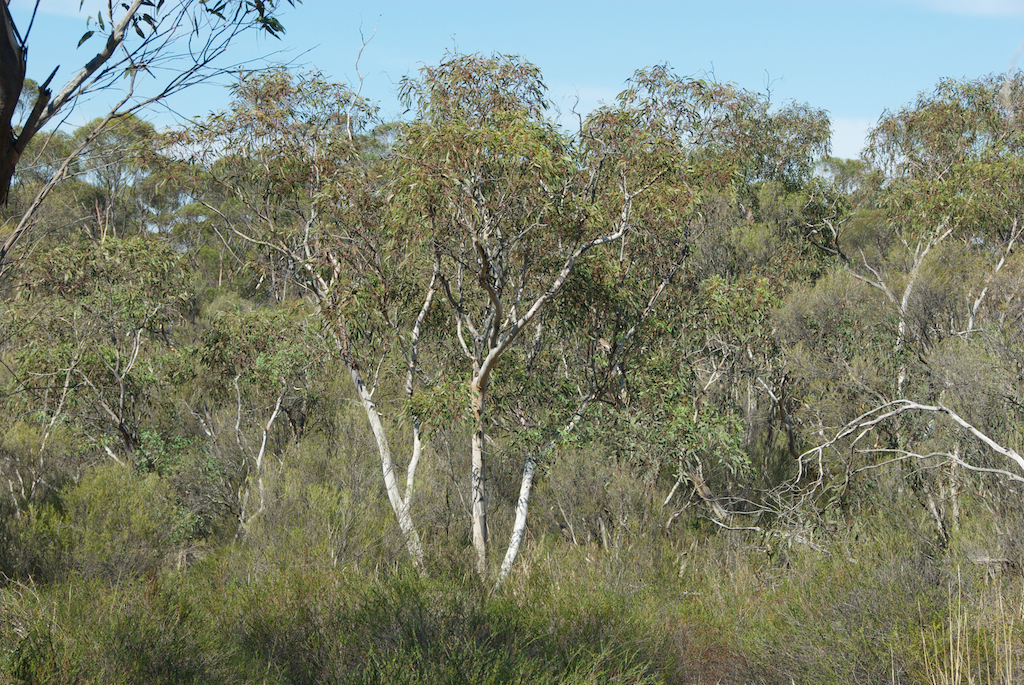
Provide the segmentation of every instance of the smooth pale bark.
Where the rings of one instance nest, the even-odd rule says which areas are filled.
[[[422,451],[419,420],[413,420],[413,450],[407,470],[406,492],[403,498],[395,473],[393,456],[382,419],[372,398],[372,393],[365,383],[358,363],[351,349],[347,327],[343,319],[334,323],[333,336],[336,349],[347,368],[359,401],[367,417],[378,451],[386,493],[415,568],[420,575],[426,575],[423,547],[412,518],[411,509],[415,471]],[[313,253],[308,243],[312,225],[318,221],[319,216],[315,206],[306,221],[305,231],[306,241],[297,249],[261,240],[235,228],[234,232],[241,238],[251,243],[269,248],[301,267],[310,279],[305,285],[319,303],[321,314],[332,306],[334,286],[343,268],[342,263],[328,252],[325,259],[330,269],[326,274],[320,272],[306,256]],[[413,377],[416,369],[420,331],[429,310],[436,288],[437,268],[431,282],[424,303],[413,327],[411,348],[407,353],[406,394],[411,396],[413,389]],[[204,203],[210,209],[224,217],[216,208]]]
[[[382,420],[362,375],[357,361],[350,348],[347,326],[343,319],[336,322],[333,331],[333,338],[337,351],[347,367],[355,390],[369,422],[378,450],[386,493],[416,570],[422,575],[426,575],[426,569],[423,548],[412,518],[410,509],[415,471],[421,453],[420,428],[418,420],[413,423],[413,451],[407,472],[407,489],[404,498],[400,491],[395,473],[393,456]],[[331,270],[327,278],[317,271],[308,259],[295,250],[257,239],[235,229],[237,235],[250,242],[271,248],[302,267],[311,279],[307,285],[322,309],[331,307],[333,287],[342,269],[341,262],[327,254]],[[412,376],[415,369],[418,340],[421,326],[428,313],[435,289],[436,273],[413,329],[413,345],[408,357],[406,392],[412,392]],[[308,239],[310,226],[318,219],[315,207],[307,220],[305,233]],[[302,246],[309,253],[308,242]]]
[[[1012,448],[1002,446],[951,409],[943,405],[926,405],[904,399],[882,404],[854,419],[836,433],[834,437],[820,445],[801,454],[801,465],[807,457],[817,457],[820,462],[824,449],[832,447],[844,439],[851,438],[850,449],[866,452],[894,454],[894,458],[880,464],[863,467],[854,471],[849,475],[904,459],[943,456],[959,467],[976,472],[996,474],[1024,484],[1024,457]],[[877,426],[887,419],[894,417],[909,411],[917,411],[943,414],[983,443],[992,451],[1012,461],[1020,473],[1016,473],[1002,469],[980,467],[963,460],[959,455],[959,441],[953,453],[938,453],[921,454],[902,449],[858,449],[858,443]]]
[[[277,398],[274,409],[263,430],[260,448],[254,460],[255,472],[249,475],[246,480],[243,492],[239,498],[240,504],[239,520],[240,526],[238,534],[248,530],[249,524],[266,510],[265,490],[263,477],[264,471],[263,463],[265,458],[269,435],[281,411],[281,407],[284,397],[283,391]],[[244,455],[247,451],[244,445],[241,429],[242,402],[238,382],[239,376],[235,377],[234,384],[238,401],[238,409],[235,428],[237,442]],[[249,513],[248,503],[252,494],[254,478],[259,500],[255,511]]]
[[[414,417],[412,423],[412,450],[406,471],[406,487],[404,496],[399,487],[394,457],[382,417],[376,408],[372,387],[368,387],[362,374],[360,360],[377,353],[381,348],[362,348],[352,341],[345,316],[339,310],[338,286],[345,279],[345,287],[373,292],[374,284],[347,281],[349,276],[378,269],[379,246],[362,232],[362,225],[352,229],[343,224],[333,224],[330,211],[321,216],[320,206],[330,209],[338,203],[347,204],[351,199],[344,181],[352,181],[358,186],[351,197],[357,196],[364,179],[357,176],[321,176],[321,163],[328,158],[334,164],[339,154],[349,161],[338,164],[339,174],[362,174],[363,165],[358,162],[360,154],[353,122],[360,123],[353,113],[359,102],[357,90],[346,103],[338,101],[338,106],[346,110],[344,135],[353,146],[347,151],[329,153],[318,145],[306,149],[310,185],[299,187],[288,186],[285,192],[301,191],[299,220],[287,228],[275,225],[276,209],[266,207],[267,198],[243,184],[211,174],[211,179],[248,209],[258,223],[246,224],[233,220],[212,204],[199,200],[210,212],[219,216],[240,239],[278,256],[293,268],[290,278],[307,292],[318,307],[318,315],[329,328],[338,355],[345,365],[377,446],[386,494],[415,567],[422,576],[426,572],[423,547],[413,521],[411,507],[416,469],[422,453],[421,422]],[[366,339],[384,337],[384,351],[401,349],[406,365],[405,393],[411,399],[414,389],[420,331],[429,312],[438,276],[436,267],[408,343],[395,315],[387,291],[381,290],[373,293],[386,322],[384,329],[378,328]],[[214,126],[205,151],[215,157],[222,148],[224,136],[234,135],[250,126],[255,127],[254,139],[259,138],[259,124],[246,124],[244,119],[237,128]],[[280,238],[283,229],[292,232],[288,238]],[[258,160],[261,166],[270,164],[265,160]],[[387,328],[394,335],[389,340]]]
[[[129,391],[126,379],[131,372],[138,358],[142,343],[141,328],[134,333],[133,346],[127,363],[123,363],[120,353],[115,347],[115,363],[107,365],[107,370],[116,379],[118,392],[117,402],[113,405],[105,399],[103,393],[81,369],[76,367],[75,371],[86,386],[93,390],[98,406],[103,410],[119,433],[127,453],[132,454],[138,447],[138,421],[132,425],[132,419],[127,408],[129,404]]]
[[[412,399],[415,391],[415,375],[418,369],[419,343],[423,324],[430,310],[437,287],[437,283],[439,276],[439,265],[435,263],[432,276],[424,302],[412,328],[410,346],[405,354],[407,369],[405,391],[407,399]],[[419,417],[414,417],[412,423],[413,448],[406,474],[406,491],[404,502],[407,513],[411,508],[412,498],[414,491],[416,469],[422,453],[421,430],[421,423]],[[401,344],[401,336],[397,337]]]
[[[854,277],[880,290],[898,310],[897,336],[894,351],[898,353],[903,347],[906,340],[909,303],[923,264],[929,252],[951,234],[955,227],[948,227],[944,221],[925,242],[918,241],[913,254],[913,264],[910,271],[901,297],[898,303],[895,295],[887,285],[879,272],[863,261],[863,265],[875,278],[869,278],[851,271]],[[897,372],[897,395],[902,395],[906,380],[906,365],[902,362]],[[909,251],[909,246],[904,240],[904,244]]]
[[[407,480],[405,497],[401,494],[395,474],[393,456],[382,420],[349,346],[349,338],[346,323],[342,320],[336,324],[334,335],[335,344],[349,371],[356,393],[365,412],[377,445],[386,492],[411,558],[419,574],[426,575],[426,569],[423,548],[412,518],[410,508],[413,491],[415,471],[421,454],[420,425],[418,420],[413,420],[413,450],[407,470]],[[417,361],[420,330],[429,310],[435,291],[437,268],[412,331],[412,344],[407,356],[406,395],[411,396],[413,389],[413,379]],[[332,285],[307,266],[313,278],[314,290],[322,306],[329,304]],[[339,264],[334,263],[334,274],[339,272]]]
[[[409,489],[404,499],[400,493],[394,471],[392,454],[382,421],[357,365],[346,360],[355,389],[371,427],[378,449],[386,492],[415,567],[420,574],[425,574],[424,555],[420,539],[413,523],[408,502],[412,493]],[[409,468],[414,468],[412,461]]]
[[[524,468],[520,491],[516,506],[516,515],[509,544],[496,581],[496,587],[507,579],[516,560],[525,536],[530,497],[538,460],[529,455]],[[609,374],[622,373],[620,367],[623,350],[652,312],[657,301],[669,284],[682,263],[681,261],[673,265],[656,288],[638,319],[621,337],[614,346],[606,341]],[[575,430],[582,420],[586,411],[602,392],[602,388],[594,386],[591,390],[579,403],[570,420],[559,433],[559,437],[547,443],[540,453],[539,459],[547,458],[561,441]],[[540,342],[535,341],[535,348]]]
[[[487,539],[484,444],[485,433],[484,420],[484,404],[486,388],[486,378],[481,388],[480,378],[474,378],[471,385],[472,408],[475,422],[475,429],[471,441],[472,458],[471,473],[471,501],[473,541],[477,556],[477,570],[480,575],[485,575],[487,571]]]
[[[529,456],[525,464],[520,491],[516,507],[516,516],[508,548],[497,578],[496,585],[500,585],[509,575],[517,557],[523,540],[525,536],[529,502],[533,481],[536,469],[536,462],[533,457]]]
[[[543,293],[534,300],[525,313],[518,317],[516,308],[506,317],[501,301],[490,280],[492,267],[488,250],[477,231],[473,233],[474,245],[481,261],[481,272],[477,281],[486,292],[491,304],[488,317],[489,323],[478,338],[486,353],[481,357],[469,354],[474,364],[470,388],[471,407],[474,417],[474,433],[471,440],[472,464],[471,470],[473,542],[477,558],[477,571],[482,576],[487,575],[487,544],[485,474],[486,401],[490,375],[498,362],[526,326],[530,324],[564,285],[579,258],[594,247],[617,241],[625,234],[634,195],[623,190],[624,198],[619,219],[613,232],[580,245],[566,258],[558,272]],[[468,316],[452,296],[446,282],[442,280],[449,300],[457,311],[456,318],[459,331],[464,326],[470,330],[476,330]],[[486,205],[478,188],[473,194],[479,206]],[[468,346],[463,342],[463,349],[468,350]]]
[[[349,338],[346,325],[343,320],[336,323],[333,333],[334,344],[348,370],[359,401],[367,417],[378,450],[386,493],[416,570],[423,576],[426,572],[424,554],[421,542],[413,521],[410,510],[415,470],[421,454],[420,428],[418,420],[413,423],[413,451],[407,472],[407,488],[405,496],[401,494],[395,474],[393,455],[381,417],[372,398],[372,393],[365,383],[358,364],[349,347]],[[302,264],[312,278],[308,285],[322,308],[330,305],[333,279],[330,283],[296,253],[252,238],[241,232],[235,231],[242,237],[254,243],[267,245],[281,252],[296,263]],[[419,328],[427,314],[434,290],[432,285],[414,328],[414,344],[418,340]],[[332,265],[336,278],[341,266],[335,261]]]
[[[1008,257],[1012,254],[1015,243],[1019,238],[1023,227],[1021,227],[1016,216],[1012,221],[1011,235],[1006,247],[997,264],[993,270],[986,278],[985,283],[970,309],[967,327],[964,333],[969,333],[973,331],[978,312],[985,298],[992,280],[996,277],[1005,264]]]
[[[496,586],[501,584],[509,575],[517,557],[525,534],[529,503],[537,462],[531,454],[527,459],[524,469],[519,496],[516,507],[516,516],[508,548],[496,581]],[[541,452],[541,458],[545,458],[554,451],[557,444],[577,427],[587,409],[597,396],[595,391],[581,401],[569,423],[563,428],[558,439],[550,441]]]

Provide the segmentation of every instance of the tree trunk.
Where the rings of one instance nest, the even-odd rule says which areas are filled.
[[[536,469],[536,462],[532,457],[528,457],[524,469],[520,492],[516,507],[516,515],[513,530],[508,548],[497,578],[496,584],[500,585],[509,575],[516,559],[523,539],[525,535],[529,502],[534,474]]]
[[[6,203],[11,181],[21,153],[16,148],[16,139],[12,121],[24,84],[26,68],[23,49],[19,43],[16,29],[5,2],[0,15],[3,25],[0,29],[0,203]]]
[[[400,493],[395,475],[391,450],[382,421],[357,365],[349,350],[347,342],[348,336],[344,323],[339,323],[334,332],[335,344],[348,369],[361,404],[366,414],[378,448],[386,492],[417,572],[425,576],[426,570],[423,549],[412,519],[409,505],[411,498],[411,478],[405,499]],[[410,470],[414,468],[414,461],[410,466]]]
[[[349,365],[350,374],[368,419],[378,447],[386,491],[414,565],[420,574],[425,574],[425,566],[423,549],[412,519],[407,502],[399,492],[393,466],[393,461],[389,445],[380,416],[356,366]]]
[[[471,477],[472,499],[472,520],[473,542],[477,557],[477,572],[484,577],[487,572],[487,537],[485,483],[484,437],[485,439],[484,408],[487,380],[477,372],[471,384],[471,401],[475,425],[475,429],[472,439],[472,460]]]
[[[541,451],[538,459],[528,456],[524,469],[520,492],[516,507],[516,516],[509,545],[496,582],[496,587],[500,585],[509,575],[519,552],[526,528],[529,502],[537,461],[548,457],[554,450],[561,440],[574,431],[581,421],[586,410],[597,397],[598,390],[595,390],[581,400],[570,420],[561,430],[558,437],[547,443]],[[636,328],[626,335],[631,337]]]

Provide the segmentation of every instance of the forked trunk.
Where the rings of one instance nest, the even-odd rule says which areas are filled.
[[[377,444],[381,463],[386,491],[411,557],[417,570],[421,575],[425,573],[424,553],[418,534],[415,529],[407,501],[403,499],[397,485],[390,448],[380,416],[356,366],[349,365],[350,373],[361,403],[365,411]]]
[[[426,571],[423,549],[412,519],[409,505],[412,493],[410,476],[405,499],[400,493],[394,471],[394,464],[390,447],[382,421],[357,365],[349,352],[347,344],[347,329],[340,323],[335,333],[335,343],[348,369],[361,404],[367,416],[378,449],[386,492],[415,567],[420,575],[425,575]],[[414,461],[409,467],[411,472],[414,467]]]

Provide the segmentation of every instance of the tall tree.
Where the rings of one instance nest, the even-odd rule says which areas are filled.
[[[397,479],[398,466],[387,424],[375,402],[376,373],[368,377],[365,369],[387,363],[403,377],[406,397],[414,395],[418,380],[419,333],[431,309],[434,291],[431,260],[419,237],[404,231],[405,227],[380,221],[385,198],[380,161],[390,132],[373,133],[375,109],[345,85],[328,82],[318,73],[296,74],[280,69],[245,77],[234,87],[232,112],[214,115],[206,122],[170,135],[168,143],[193,164],[196,205],[226,238],[231,235],[260,254],[260,270],[281,298],[290,284],[315,304],[345,365],[376,440],[385,489],[415,567],[425,570],[423,548],[410,511],[416,467],[422,450],[418,420],[410,425],[412,449],[406,464],[406,485],[404,494]],[[425,269],[427,287],[419,289],[419,269]],[[410,273],[417,274],[413,284],[406,281]]]
[[[731,86],[678,76],[664,65],[637,72],[615,102],[588,117],[577,137],[566,136],[549,116],[545,87],[537,67],[519,58],[454,55],[403,84],[403,94],[416,113],[398,153],[409,167],[395,195],[430,233],[438,261],[441,286],[453,319],[457,356],[464,358],[473,432],[470,445],[473,542],[481,575],[488,571],[486,467],[492,378],[527,331],[537,325],[528,348],[535,351],[541,334],[540,321],[583,260],[613,244],[624,277],[630,263],[685,247],[697,193],[696,181],[723,168],[711,147],[753,99]],[[510,551],[500,575],[506,575],[521,540],[534,458],[526,462]],[[651,273],[636,314],[643,320],[679,261],[670,260],[661,273]],[[611,369],[619,368],[635,328],[627,326],[605,344]],[[599,396],[595,385],[563,425],[573,430],[589,403]]]
[[[906,108],[884,114],[871,134],[867,154],[874,175],[885,178],[884,184],[875,184],[869,222],[852,215],[841,248],[849,260],[844,273],[830,277],[792,303],[784,326],[804,341],[792,358],[803,358],[807,388],[818,386],[815,378],[832,376],[833,386],[805,398],[803,416],[813,448],[804,454],[804,460],[821,466],[814,471],[827,491],[842,499],[856,474],[877,469],[880,463],[905,463],[911,488],[932,519],[941,545],[950,540],[966,470],[997,470],[1017,481],[1021,462],[1010,443],[1022,421],[1018,388],[1020,338],[1016,303],[1021,269],[1017,248],[1024,224],[1021,112],[1024,105],[1024,80],[1020,73],[969,80],[945,79]],[[821,355],[818,364],[804,356],[812,349]],[[844,426],[831,434],[825,426]],[[933,468],[919,469],[919,460]]]
[[[12,179],[25,148],[40,129],[84,95],[118,88],[107,115],[101,118],[91,134],[87,134],[36,197],[15,229],[0,244],[0,266],[16,243],[32,225],[35,211],[66,171],[72,159],[83,150],[111,119],[128,114],[221,72],[215,62],[239,33],[254,27],[276,36],[284,30],[276,16],[281,4],[278,0],[231,0],[214,5],[197,0],[178,0],[168,3],[151,0],[134,0],[130,3],[108,3],[106,12],[96,15],[97,28],[86,31],[78,45],[84,44],[96,34],[106,39],[99,51],[54,94],[50,87],[56,69],[38,87],[31,110],[19,126],[13,121],[26,84],[28,35],[21,36],[5,3],[0,11],[0,195],[0,202],[6,202]]]

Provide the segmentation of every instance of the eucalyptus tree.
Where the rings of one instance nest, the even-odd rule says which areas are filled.
[[[946,544],[956,524],[960,491],[969,470],[997,470],[1010,480],[1018,480],[1020,464],[1012,443],[1021,426],[1019,383],[1020,260],[1017,251],[1024,219],[1021,113],[1024,102],[1024,78],[1016,73],[969,80],[945,79],[906,108],[884,114],[870,136],[866,157],[885,184],[876,184],[871,222],[851,223],[841,246],[848,259],[847,270],[824,281],[812,292],[799,295],[808,305],[795,330],[804,341],[799,357],[815,349],[824,364],[810,361],[805,368],[836,369],[833,388],[815,400],[806,396],[803,417],[813,447],[802,458],[822,467],[815,471],[830,492],[844,497],[855,475],[894,462],[906,464],[911,484],[933,521],[940,544]],[[838,325],[834,335],[818,337]]]
[[[479,573],[487,573],[487,504],[485,471],[493,377],[517,347],[527,370],[542,345],[543,317],[566,286],[574,293],[573,303],[603,308],[596,318],[559,304],[561,320],[571,328],[590,321],[590,360],[602,357],[601,369],[578,387],[577,405],[567,412],[561,433],[575,429],[589,405],[599,401],[622,401],[627,390],[623,371],[631,355],[645,356],[635,337],[698,237],[695,225],[706,183],[730,184],[738,172],[751,182],[810,173],[828,118],[816,110],[798,126],[781,120],[776,129],[807,135],[794,137],[765,130],[768,109],[763,100],[727,84],[678,76],[665,65],[637,71],[615,102],[589,115],[574,138],[561,131],[550,116],[543,82],[535,66],[515,57],[453,56],[404,83],[402,92],[415,114],[397,154],[408,165],[394,196],[431,233],[442,291],[451,313],[456,356],[462,356],[473,430],[470,442],[473,539]],[[527,458],[511,545],[498,578],[507,574],[523,534],[535,457]],[[600,295],[602,281],[623,293]],[[760,155],[754,169],[748,159],[755,151]],[[554,383],[539,391],[552,393]]]
[[[272,308],[224,307],[210,313],[195,349],[194,379],[184,403],[206,437],[211,455],[218,460],[231,487],[226,503],[238,523],[237,536],[248,533],[253,522],[268,511],[270,504],[265,483],[267,467],[275,448],[287,443],[279,428],[286,420],[291,430],[286,432],[298,440],[304,431],[308,408],[317,376],[321,377],[328,352],[318,337],[319,327],[303,308],[293,304]],[[249,437],[254,431],[257,438],[251,443]]]
[[[1024,145],[1019,119],[1024,100],[1024,77],[1018,72],[1004,76],[991,76],[971,81],[942,80],[931,94],[921,94],[913,106],[885,115],[871,134],[868,156],[888,178],[883,201],[891,222],[894,247],[908,253],[909,273],[902,293],[891,292],[880,273],[868,281],[898,307],[898,335],[901,343],[914,333],[909,307],[930,251],[948,239],[961,246],[958,251],[972,253],[991,263],[978,269],[983,282],[970,284],[972,298],[967,308],[954,316],[955,323],[949,334],[970,333],[988,298],[987,284],[1000,273],[1020,236],[1024,200],[1018,190],[1024,183],[1024,164],[1020,161]],[[924,339],[929,335],[920,322],[915,338]],[[863,259],[864,270],[872,272],[872,264]]]
[[[65,176],[74,159],[111,120],[132,113],[224,71],[216,61],[239,34],[253,27],[275,36],[285,30],[277,17],[282,4],[279,0],[227,0],[215,4],[197,0],[135,0],[123,3],[107,3],[107,9],[90,18],[78,46],[90,45],[93,37],[105,39],[99,49],[60,88],[50,89],[59,67],[39,84],[27,78],[30,23],[22,37],[5,3],[0,13],[0,201],[6,201],[10,185],[29,143],[46,124],[57,119],[83,97],[111,93],[109,110],[71,152],[42,187],[17,224],[0,245],[0,266],[7,258],[14,246],[33,226],[36,212],[54,186]],[[26,84],[36,92],[28,94],[34,102],[20,124],[13,121],[25,96]]]
[[[161,192],[166,188],[173,189],[165,180],[151,173],[151,167],[156,161],[152,152],[156,142],[156,132],[154,126],[133,115],[127,115],[109,124],[81,151],[76,170],[76,178],[85,184],[89,191],[81,195],[79,202],[96,239],[102,241],[106,234],[124,238],[145,233],[156,227],[164,210],[170,206],[174,198],[172,193]],[[75,131],[74,141],[91,135],[98,122],[91,122]]]
[[[292,76],[283,71],[245,78],[235,87],[233,108],[170,137],[180,155],[194,161],[195,205],[206,221],[262,252],[267,278],[290,282],[315,302],[346,365],[377,442],[386,489],[414,562],[422,569],[423,554],[410,509],[423,422],[449,423],[460,415],[458,393],[464,392],[472,431],[469,443],[472,535],[479,573],[488,573],[486,462],[492,422],[538,425],[522,413],[524,404],[492,405],[495,374],[527,378],[531,402],[560,391],[537,374],[552,336],[545,319],[550,311],[561,335],[588,319],[578,304],[598,313],[588,325],[592,360],[601,355],[600,372],[580,371],[578,391],[559,420],[548,411],[541,430],[555,436],[576,429],[589,406],[626,393],[624,370],[632,357],[646,354],[637,336],[687,255],[701,184],[717,175],[736,175],[714,147],[752,99],[734,87],[678,76],[665,66],[637,72],[617,101],[588,117],[577,136],[568,135],[552,119],[538,69],[520,58],[453,55],[401,86],[414,118],[407,124],[374,127],[374,109],[348,89],[313,75]],[[391,442],[399,422],[385,421],[373,398],[389,377],[404,378],[401,403],[411,440],[404,495],[398,486]],[[524,534],[530,488],[538,460],[555,442],[541,440],[526,459],[511,543],[500,576],[507,575]],[[568,285],[575,294],[556,310],[550,309]]]
[[[14,435],[21,433],[20,447],[8,453],[2,467],[17,510],[33,500],[33,491],[53,487],[48,478],[76,472],[82,463],[99,454],[120,464],[153,470],[161,467],[147,442],[164,432],[166,416],[173,415],[171,370],[180,363],[180,354],[171,340],[173,327],[191,303],[192,293],[181,255],[159,241],[134,238],[124,241],[112,238],[101,244],[72,239],[43,253],[23,270],[25,281],[4,304],[4,318],[9,324],[2,349],[4,364],[4,409]]]
[[[412,398],[419,383],[418,358],[420,330],[431,309],[434,291],[432,259],[416,232],[381,220],[385,200],[382,158],[391,134],[387,128],[375,136],[375,109],[347,86],[330,82],[317,73],[294,74],[281,69],[245,76],[232,88],[232,111],[212,115],[207,120],[168,135],[167,145],[191,166],[184,170],[194,181],[192,214],[211,226],[240,261],[255,258],[261,286],[283,300],[291,283],[293,296],[307,297],[316,307],[337,352],[345,365],[376,442],[386,491],[414,565],[424,571],[424,551],[410,511],[416,467],[422,451],[419,421],[410,421],[411,452],[407,460],[405,493],[398,484],[391,432],[374,398],[381,369],[404,377],[404,396]]]
[[[656,204],[642,214],[645,225],[671,237],[686,246],[685,259],[652,328],[658,336],[641,336],[645,352],[631,364],[633,396],[621,436],[622,449],[633,452],[646,478],[653,482],[662,469],[677,468],[680,480],[712,485],[712,470],[730,484],[742,483],[750,470],[752,455],[762,449],[755,441],[766,418],[762,395],[777,405],[785,373],[779,362],[771,322],[772,310],[792,280],[811,278],[823,268],[821,257],[807,250],[798,229],[808,217],[815,167],[829,146],[828,116],[824,111],[791,103],[775,110],[766,97],[723,83],[681,80],[665,70],[653,69],[639,74],[663,100],[660,110],[678,117],[668,135],[678,141],[682,163],[668,192],[685,186],[692,197],[690,206],[666,215]],[[665,194],[651,194],[647,199],[663,203]],[[622,95],[640,101],[632,88]],[[721,506],[713,505],[713,516],[721,518]]]

